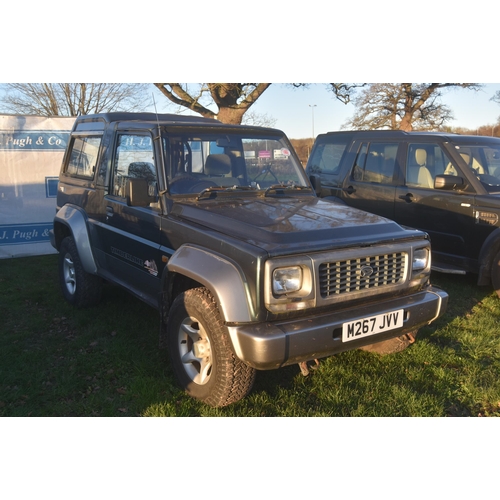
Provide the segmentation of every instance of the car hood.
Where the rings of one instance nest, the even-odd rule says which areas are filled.
[[[190,221],[264,249],[273,255],[284,254],[293,249],[298,249],[303,252],[388,242],[403,238],[423,238],[420,231],[406,230],[391,220],[347,206],[343,204],[311,197],[282,198],[274,197],[259,198],[201,201],[197,203],[178,203],[173,206],[171,215]]]

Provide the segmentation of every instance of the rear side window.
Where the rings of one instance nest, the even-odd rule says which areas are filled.
[[[65,172],[70,175],[81,177],[92,178],[94,174],[97,163],[98,155],[101,142],[101,136],[77,136],[73,138],[70,150],[71,151],[68,163]]]
[[[394,176],[395,170],[398,147],[398,143],[365,143],[361,145],[357,156],[351,177],[355,181],[367,182],[381,184],[392,184]]]
[[[338,174],[343,156],[349,141],[347,139],[341,142],[331,143],[326,142],[318,144],[309,163],[309,173]]]

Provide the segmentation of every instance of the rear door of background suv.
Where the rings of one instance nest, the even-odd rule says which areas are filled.
[[[387,138],[383,140],[371,140],[365,139],[355,140],[351,147],[349,171],[344,174],[344,178],[339,195],[348,205],[389,218],[394,220],[394,213],[396,186],[400,177],[400,158],[401,142],[396,139]]]

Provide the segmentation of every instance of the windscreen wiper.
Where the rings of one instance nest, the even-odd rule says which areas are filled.
[[[219,193],[223,192],[246,191],[254,191],[258,189],[256,187],[248,186],[235,185],[229,187],[215,186],[211,186],[204,189],[199,193],[196,199],[198,201],[202,198],[208,195],[208,198]]]
[[[311,191],[312,190],[310,186],[303,186],[295,184],[276,184],[269,186],[266,190],[263,196],[266,196],[271,192],[273,191],[277,193],[282,193],[286,190],[307,190]]]

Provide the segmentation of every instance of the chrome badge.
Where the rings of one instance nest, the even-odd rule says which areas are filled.
[[[367,278],[373,275],[376,271],[375,269],[370,266],[364,266],[360,269],[359,273],[362,278]]]

